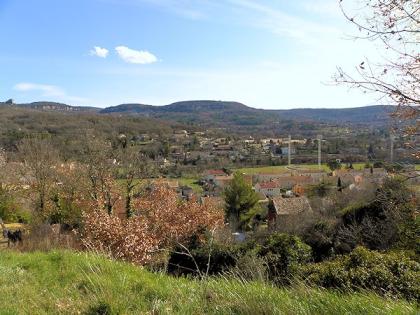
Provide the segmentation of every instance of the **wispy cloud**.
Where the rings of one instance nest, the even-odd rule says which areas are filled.
[[[38,84],[30,83],[19,83],[14,86],[15,90],[24,92],[31,91],[42,91],[44,96],[56,96],[63,95],[64,91],[58,87],[51,85]]]
[[[109,52],[109,50],[108,49],[97,46],[96,46],[90,51],[90,55],[95,56],[102,58],[106,58],[108,56]]]
[[[64,101],[81,102],[85,102],[88,100],[85,98],[68,95],[65,90],[59,87],[54,85],[39,84],[33,83],[23,82],[15,85],[14,88],[16,91],[25,92],[39,92],[41,97],[46,97],[58,99]]]
[[[251,20],[253,25],[257,27],[263,28],[273,33],[284,36],[295,38],[301,38],[311,36],[316,36],[340,32],[339,30],[326,24],[311,21],[296,14],[290,14],[278,8],[271,5],[264,4],[260,1],[250,0],[226,0],[227,2],[236,7],[247,11],[252,18]]]
[[[293,3],[296,10],[292,13],[287,12],[281,8],[281,3],[276,1],[258,0],[222,0],[216,1],[202,0],[198,1],[194,0],[118,0],[128,4],[143,5],[151,5],[163,8],[183,17],[190,19],[200,19],[205,18],[238,23],[251,27],[258,28],[265,30],[280,36],[295,38],[301,39],[315,36],[323,36],[324,34],[339,33],[339,30],[325,22],[308,19],[308,12],[314,13],[327,12],[331,15],[334,9],[333,0],[314,0],[320,5],[314,5],[308,0],[297,0]]]
[[[199,0],[202,2],[201,5],[197,6],[197,1],[185,0],[141,0],[167,9],[168,9],[181,16],[185,18],[196,20],[204,18],[205,16],[204,10],[201,9],[207,1],[205,0]]]
[[[132,5],[136,6],[147,5],[154,6],[163,10],[174,13],[179,16],[185,18],[193,20],[199,20],[205,18],[206,14],[204,9],[206,5],[211,2],[208,0],[163,0],[101,0],[99,1],[110,2],[118,4]]]
[[[314,13],[318,15],[338,18],[342,18],[343,17],[337,0],[308,0],[303,2],[301,6],[305,10],[310,13]]]
[[[151,53],[147,51],[142,51],[131,49],[125,46],[119,46],[115,48],[115,49],[117,53],[121,59],[128,63],[139,64],[149,64],[154,63],[158,61],[157,57]]]

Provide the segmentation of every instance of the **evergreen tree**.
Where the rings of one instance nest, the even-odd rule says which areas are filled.
[[[331,170],[332,171],[339,169],[341,169],[342,166],[341,163],[337,160],[334,159],[332,160],[327,161],[327,165]]]
[[[242,174],[238,173],[235,173],[232,182],[226,188],[224,192],[226,218],[232,227],[233,230],[243,230],[246,226],[253,218],[259,212],[260,208],[258,203],[259,199],[258,194],[253,190],[251,185],[246,182]]]

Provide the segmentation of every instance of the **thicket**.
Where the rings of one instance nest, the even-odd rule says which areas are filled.
[[[11,222],[28,223],[31,218],[30,212],[24,210],[21,206],[17,201],[14,195],[6,189],[2,188],[0,184],[0,217],[6,222]]]
[[[344,256],[340,256],[333,260],[304,266],[301,270],[301,277],[310,285],[339,289],[343,291],[366,290],[371,290],[381,295],[400,297],[420,302],[420,263],[410,259],[402,251],[387,253],[383,253],[369,250],[362,247],[358,247],[349,254]]]

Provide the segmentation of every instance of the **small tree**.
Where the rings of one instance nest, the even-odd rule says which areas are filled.
[[[89,212],[85,212],[83,218],[82,242],[88,248],[105,252],[117,258],[143,265],[152,261],[156,256],[160,259],[162,250],[169,250],[189,240],[193,234],[201,239],[206,232],[215,230],[223,225],[223,210],[218,208],[215,204],[209,203],[202,204],[194,200],[190,201],[182,201],[176,192],[163,186],[157,186],[152,191],[133,202],[133,207],[137,213],[130,218],[121,218],[113,214],[109,215],[101,209],[95,209]]]
[[[118,177],[124,180],[125,207],[127,219],[133,215],[132,204],[132,197],[137,187],[141,184],[141,180],[150,177],[155,171],[154,166],[151,162],[146,155],[140,153],[139,151],[132,147],[126,147],[121,149],[118,153],[118,166],[119,171],[118,173]]]
[[[115,180],[115,174],[117,167],[110,144],[94,139],[87,139],[84,149],[84,164],[87,166],[85,171],[89,182],[89,194],[92,200],[105,209],[110,215],[113,211],[114,207],[120,196]]]
[[[56,167],[58,160],[58,153],[52,145],[49,140],[37,138],[27,138],[29,139],[24,139],[18,147],[19,154],[26,168],[26,172],[25,176],[33,177],[33,187],[37,195],[36,210],[42,213],[45,211],[49,195],[56,178]]]
[[[310,186],[308,192],[309,196],[313,196],[320,197],[322,198],[327,196],[329,190],[329,186],[326,182],[322,181],[322,182]]]
[[[327,166],[332,170],[330,171],[334,171],[338,169],[341,169],[341,162],[338,161],[338,160],[332,159],[334,160],[330,160],[327,162]]]
[[[251,220],[253,216],[252,214],[257,214],[260,207],[258,203],[259,199],[258,194],[253,190],[251,185],[246,182],[242,174],[238,173],[235,173],[232,181],[226,188],[224,192],[226,218],[231,225],[233,230],[242,229]]]

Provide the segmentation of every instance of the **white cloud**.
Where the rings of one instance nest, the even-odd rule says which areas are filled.
[[[102,58],[106,58],[108,56],[109,52],[109,50],[108,49],[97,46],[96,46],[90,51],[90,55],[95,56]]]
[[[85,102],[88,100],[85,98],[68,95],[65,90],[59,87],[54,85],[39,84],[33,83],[23,82],[15,85],[14,89],[21,92],[40,92],[40,96],[45,97],[49,97],[57,99],[62,101],[77,102]]]
[[[31,83],[19,83],[14,86],[15,90],[24,92],[33,91],[41,91],[44,97],[45,96],[60,96],[65,95],[65,92],[60,88],[56,86],[52,85],[37,84]]]
[[[117,53],[121,59],[128,63],[139,64],[149,64],[154,63],[158,61],[157,57],[151,53],[147,51],[139,51],[132,49],[129,48],[125,46],[119,46],[115,48],[115,49]]]

